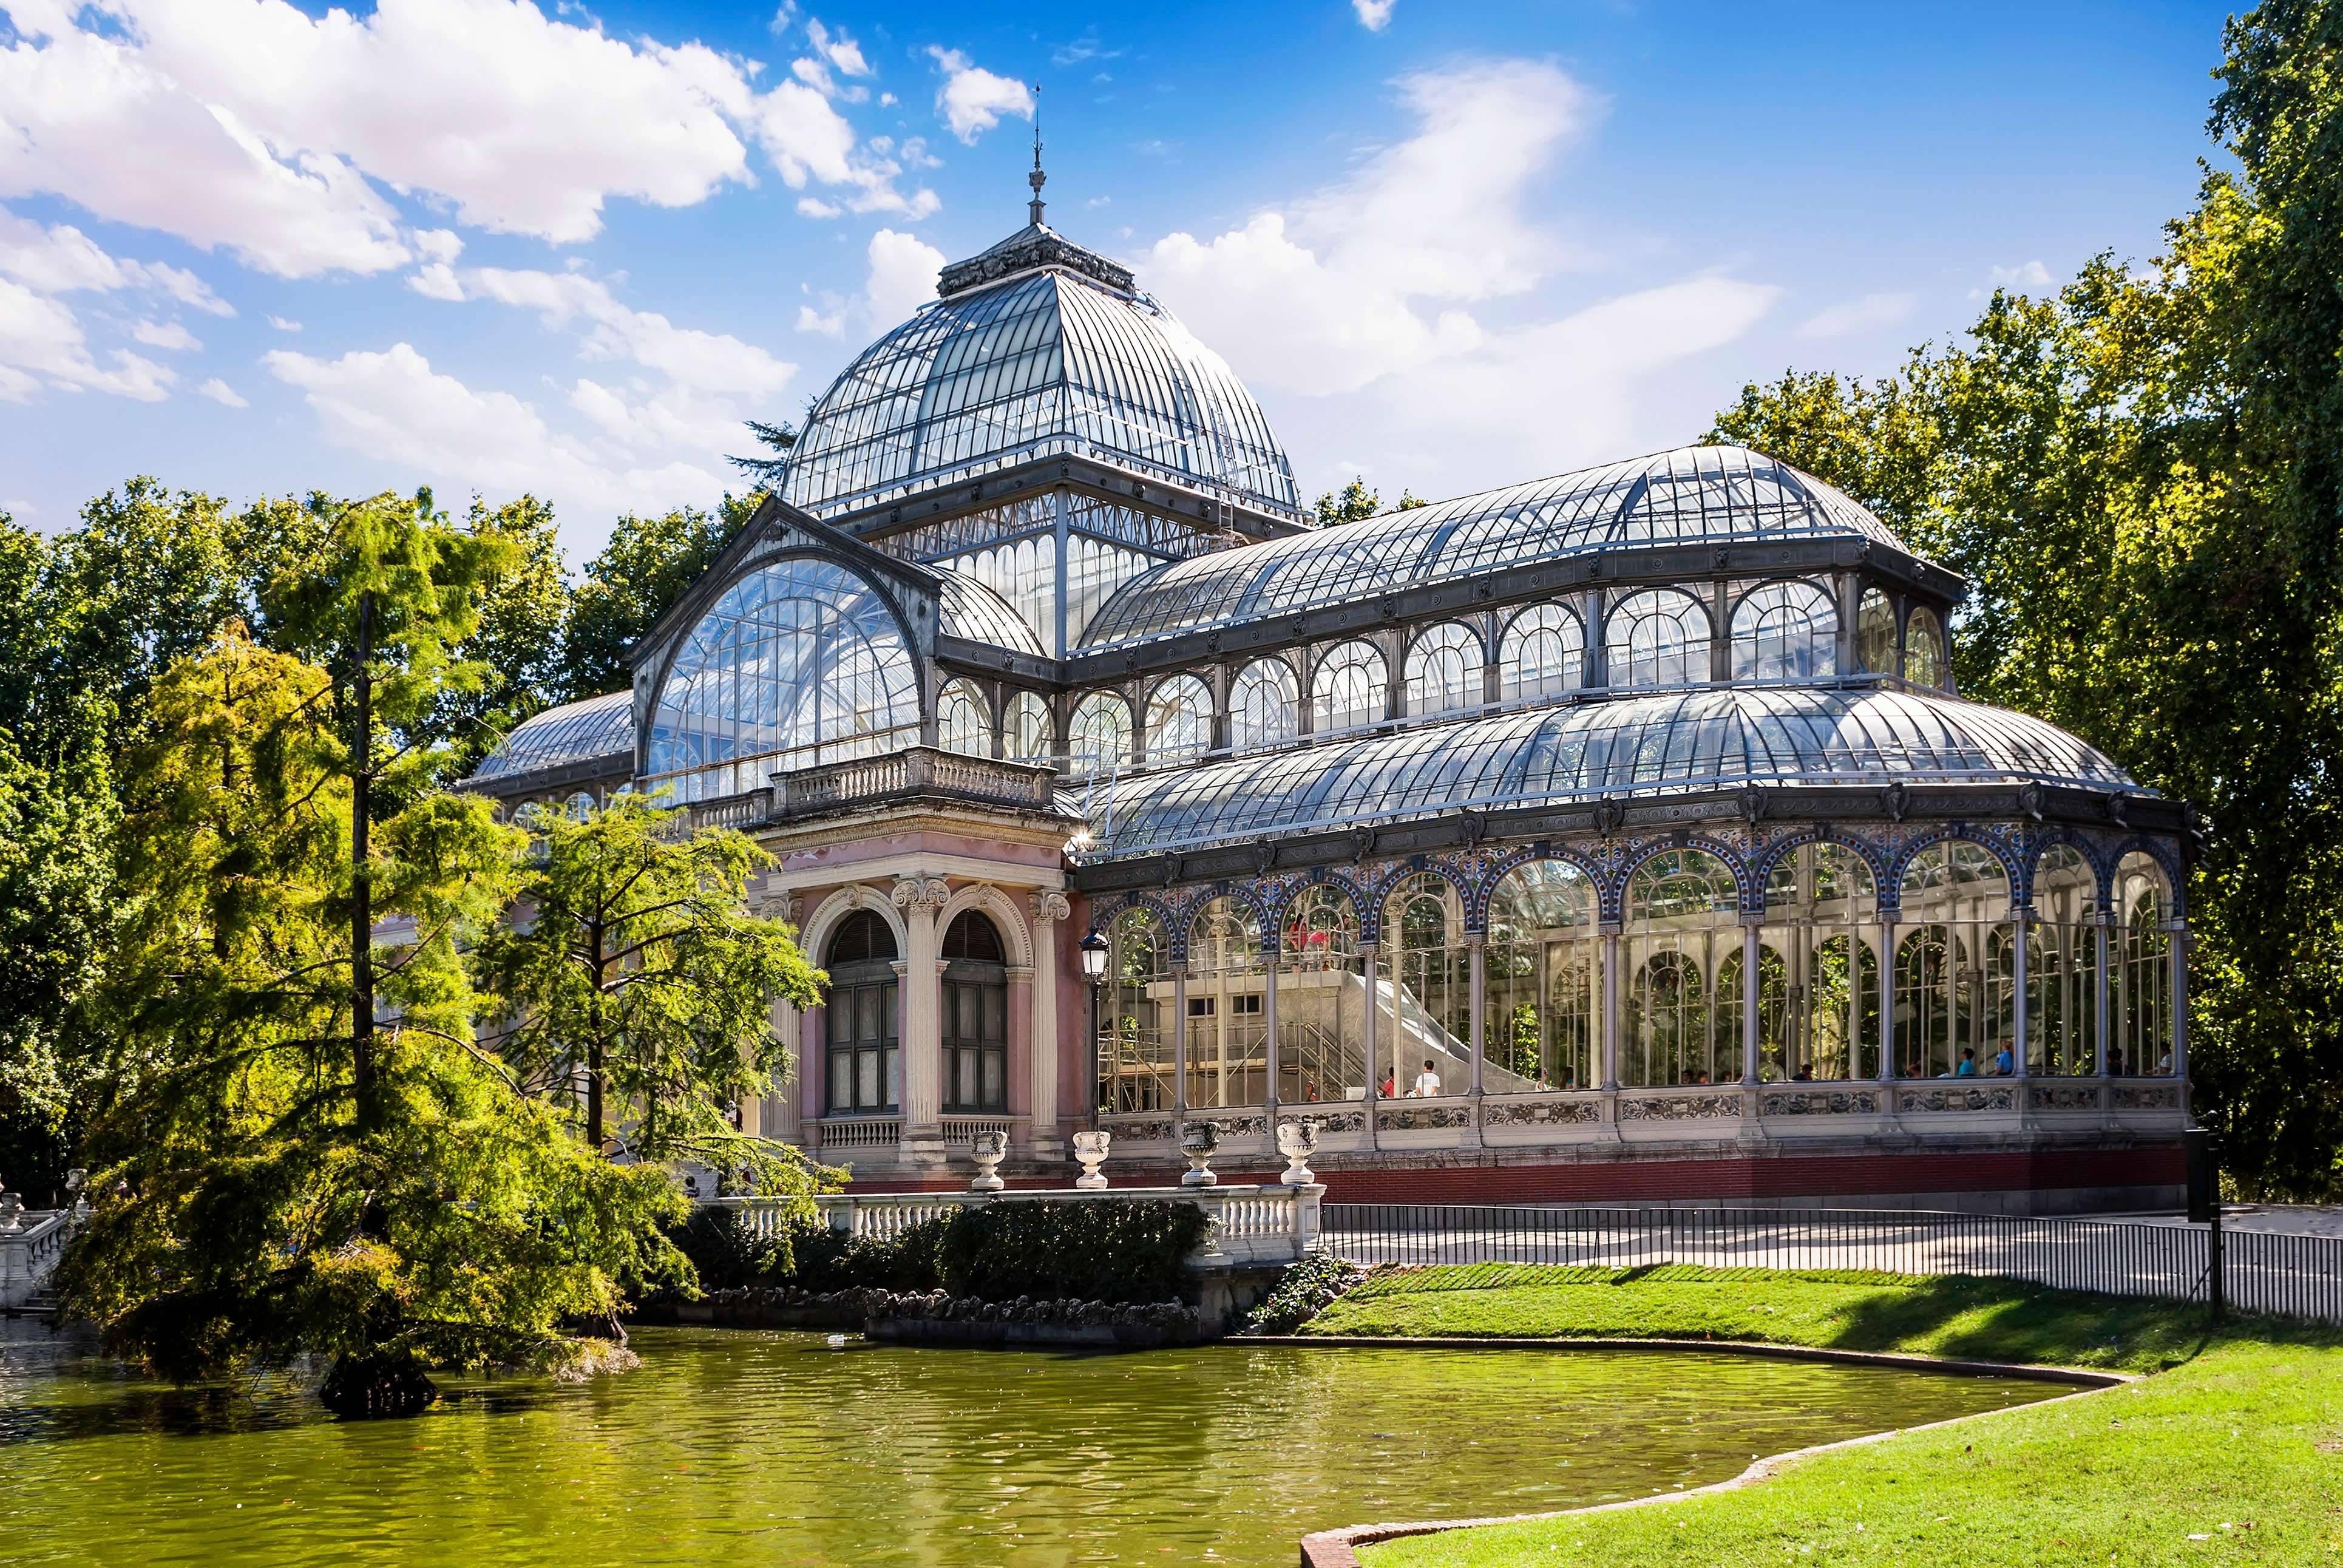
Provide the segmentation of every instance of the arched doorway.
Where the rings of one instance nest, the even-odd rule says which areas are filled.
[[[948,1114],[1001,1113],[1007,1111],[1007,976],[1005,950],[999,930],[986,915],[971,909],[961,913],[947,928],[942,945],[942,1111]]]
[[[827,1060],[825,1110],[830,1116],[894,1112],[898,1107],[899,1058],[897,947],[892,929],[878,913],[866,910],[850,913],[830,939],[823,962],[831,982],[826,1009]]]

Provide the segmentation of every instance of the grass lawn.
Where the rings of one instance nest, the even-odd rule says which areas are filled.
[[[1641,1508],[1398,1541],[1362,1551],[1370,1568],[1427,1564],[1832,1565],[1982,1568],[1986,1565],[2343,1563],[2343,1334],[2251,1319],[2207,1339],[2200,1311],[1979,1280],[1664,1268],[1623,1271],[1494,1265],[1383,1271],[1307,1325],[1316,1334],[1729,1339],[2149,1372],[2145,1382],[2055,1404],[2013,1410],[1806,1460],[1755,1487]]]

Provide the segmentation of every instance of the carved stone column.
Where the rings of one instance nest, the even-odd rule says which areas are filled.
[[[1029,897],[1034,960],[1031,1023],[1031,1121],[1029,1136],[1034,1155],[1051,1159],[1061,1154],[1060,1063],[1062,1040],[1059,1011],[1059,946],[1063,924],[1071,916],[1070,901],[1062,892],[1045,891]]]
[[[941,877],[916,876],[897,880],[891,892],[894,904],[905,913],[908,930],[901,1027],[904,1085],[901,1153],[906,1163],[940,1163],[945,1154],[940,1125],[940,961],[937,918],[950,891]]]
[[[1031,1115],[1033,1109],[1030,1092],[1036,1043],[1032,1024],[1035,998],[1036,966],[1011,965],[1005,967],[1007,1011],[1006,1108],[1011,1115]]]

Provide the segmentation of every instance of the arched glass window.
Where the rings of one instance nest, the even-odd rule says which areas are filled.
[[[770,773],[890,750],[917,741],[920,713],[913,661],[891,611],[869,583],[840,565],[800,558],[760,568],[728,588],[681,642],[652,709],[647,756],[649,774],[671,781],[678,800],[704,799],[764,786]]]
[[[1101,1015],[1100,1109],[1108,1113],[1164,1111],[1174,1107],[1173,1066],[1175,1039],[1172,1016],[1174,992],[1166,930],[1150,910],[1133,907],[1119,912],[1110,926],[1110,984]]]
[[[1621,945],[1624,972],[1619,1074],[1623,1084],[1643,1088],[1739,1081],[1742,1053],[1737,1029],[1742,939],[1736,879],[1725,861],[1701,849],[1665,850],[1644,862],[1629,879]]]
[[[1619,603],[1606,623],[1606,656],[1610,685],[1614,688],[1674,686],[1704,682],[1711,678],[1710,625],[1706,611],[1691,595],[1675,589],[1652,589],[1633,594]]]
[[[1206,681],[1194,675],[1183,674],[1169,677],[1156,683],[1148,699],[1144,743],[1147,759],[1154,767],[1194,761],[1211,749],[1213,714],[1212,691]]]
[[[1382,923],[1375,1003],[1381,1010],[1375,1026],[1381,1095],[1404,1098],[1466,1093],[1470,1087],[1469,1023],[1470,1014],[1469,950],[1464,946],[1462,900],[1453,886],[1436,873],[1416,872],[1404,879],[1385,900]]]
[[[1897,674],[1896,611],[1887,595],[1876,588],[1866,588],[1860,598],[1856,632],[1856,657],[1860,668],[1865,672],[1888,675]]]
[[[1942,625],[1935,610],[1923,607],[1912,609],[1906,625],[1904,666],[1905,677],[1917,686],[1940,687],[1943,683],[1946,664]]]
[[[1896,971],[1894,1045],[1901,1075],[1909,1078],[1982,1076],[1996,1072],[2000,1052],[2013,1040],[2015,973],[2014,932],[2009,880],[1999,859],[1981,844],[1955,840],[1925,848],[1908,865],[1903,880]]]
[[[1207,903],[1196,918],[1191,932],[1185,1026],[1188,1105],[1192,1108],[1258,1105],[1266,1102],[1265,966],[1259,920],[1243,901],[1224,895]]]
[[[938,704],[938,743],[943,749],[988,758],[994,752],[987,704],[982,692],[970,681],[956,678],[944,688]]]
[[[580,790],[573,794],[568,804],[568,814],[572,820],[582,823],[591,819],[596,808],[596,799],[590,791]]]
[[[1562,605],[1544,604],[1529,606],[1513,617],[1503,634],[1499,661],[1502,698],[1508,701],[1558,695],[1578,689],[1583,683],[1584,633],[1578,616]]]
[[[1051,760],[1053,746],[1051,714],[1047,702],[1038,694],[1029,691],[1018,691],[1010,700],[1005,716],[1004,739],[1009,760],[1044,765]]]
[[[942,946],[941,1013],[942,1111],[960,1114],[1001,1113],[1007,1111],[1006,986],[1005,950],[999,930],[986,915],[971,910],[960,913],[945,931]]]
[[[1287,907],[1281,929],[1277,979],[1280,1100],[1301,1102],[1363,1099],[1369,1073],[1364,1049],[1365,982],[1360,953],[1360,917],[1352,899],[1337,888],[1322,884],[1305,888]]]
[[[1794,1081],[1876,1078],[1878,1071],[1880,1000],[1875,881],[1868,866],[1857,852],[1840,844],[1818,843],[1797,847],[1776,860],[1769,875],[1764,926],[1761,932],[1760,1077]]]
[[[1131,749],[1131,725],[1130,705],[1117,693],[1095,690],[1084,696],[1074,709],[1069,734],[1069,759],[1071,771],[1078,776],[1106,773],[1129,765]]]
[[[1732,624],[1733,676],[1735,680],[1799,680],[1835,674],[1836,617],[1829,595],[1815,584],[1803,581],[1766,583],[1746,593],[1735,608]]]
[[[1404,668],[1404,709],[1410,716],[1433,715],[1482,706],[1484,651],[1479,636],[1469,627],[1453,622],[1435,625],[1422,631],[1407,649]]]
[[[2151,855],[2136,851],[2126,856],[2117,867],[2115,881],[2116,940],[2120,950],[2112,969],[2110,1072],[2117,1074],[2147,1075],[2173,1073],[2171,906],[2161,868]]]
[[[1298,686],[1292,668],[1281,658],[1262,658],[1242,668],[1232,683],[1231,696],[1231,743],[1232,749],[1244,750],[1279,744],[1294,737],[1298,705]]]
[[[1381,652],[1372,643],[1353,640],[1328,649],[1316,665],[1312,684],[1312,725],[1314,732],[1322,734],[1381,721],[1385,716],[1385,693],[1388,683],[1387,665]]]
[[[2028,953],[2028,999],[2029,1071],[2046,1075],[2087,1076],[2097,1072],[2097,973],[2100,897],[2097,871],[2074,847],[2056,844],[2043,852],[2034,874]]]
[[[1560,860],[1532,860],[1509,872],[1492,895],[1484,954],[1483,1089],[1493,1093],[1598,1087],[1595,1054],[1601,1033],[1600,940],[1596,933],[1597,902],[1591,879],[1576,865]]]
[[[901,985],[892,968],[898,950],[892,929],[880,915],[866,909],[849,914],[830,939],[822,963],[830,981],[824,1003],[827,1067],[825,1109],[830,1115],[890,1112],[896,1109],[900,1074],[897,1007]]]

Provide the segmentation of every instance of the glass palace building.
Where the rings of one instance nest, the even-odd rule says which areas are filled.
[[[938,298],[863,352],[811,409],[778,493],[634,650],[632,688],[546,712],[518,728],[471,784],[509,807],[583,808],[616,790],[663,791],[693,819],[749,831],[777,857],[760,894],[830,976],[825,1004],[774,1021],[799,1046],[796,1073],[741,1115],[880,1186],[958,1185],[976,1131],[1007,1130],[1012,1178],[1062,1184],[1073,1130],[1106,1128],[1120,1181],[1162,1181],[1186,1123],[1217,1123],[1225,1169],[1268,1170],[1279,1120],[1320,1121],[1318,1169],[1335,1196],[1503,1201],[1743,1200],[2056,1210],[2163,1201],[2175,1187],[2187,1102],[2184,812],[2055,726],[1956,695],[1946,628],[1966,586],[1830,485],[1753,450],[1694,446],[1329,528],[1314,526],[1262,410],[1228,367],[1118,266],[1041,223],[941,273]],[[1081,947],[1093,932],[1108,945],[1101,984],[1085,980]]]

